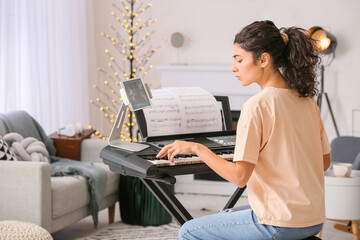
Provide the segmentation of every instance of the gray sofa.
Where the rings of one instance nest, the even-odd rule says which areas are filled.
[[[17,220],[34,223],[44,228],[51,233],[59,230],[85,217],[90,215],[89,207],[90,197],[86,181],[82,176],[73,176],[51,177],[51,164],[42,162],[8,161],[0,161],[0,221],[7,220]],[[110,224],[114,219],[115,204],[118,200],[118,191],[119,175],[112,172],[102,161],[98,156],[101,149],[107,145],[106,141],[98,139],[87,139],[82,141],[81,146],[81,161],[91,162],[104,168],[107,174],[107,180],[103,199],[99,206],[99,210],[109,208],[109,218]],[[4,125],[0,119],[0,135],[6,135]]]

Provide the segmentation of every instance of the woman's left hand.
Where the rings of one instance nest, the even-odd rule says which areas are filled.
[[[162,150],[158,153],[156,157],[161,158],[165,156],[166,155],[168,155],[168,160],[171,162],[173,162],[174,157],[178,154],[196,154],[196,149],[199,144],[200,146],[200,144],[192,142],[182,141],[176,140],[171,144],[164,146]]]

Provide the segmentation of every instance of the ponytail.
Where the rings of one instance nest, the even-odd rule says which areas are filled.
[[[284,56],[285,60],[281,69],[282,74],[285,79],[287,83],[289,88],[297,91],[301,97],[307,97],[316,95],[318,91],[316,87],[317,84],[315,80],[317,75],[316,74],[316,69],[320,60],[317,51],[316,46],[313,39],[304,33],[304,30],[299,28],[292,27],[287,29],[283,28],[279,30],[286,33],[289,39],[288,43],[285,47]]]
[[[295,27],[278,29],[272,21],[262,21],[260,22],[255,22],[247,26],[239,33],[235,37],[234,44],[239,44],[243,49],[252,53],[255,60],[258,60],[263,53],[267,52],[272,56],[274,69],[279,70],[286,81],[289,89],[297,91],[300,97],[311,97],[316,95],[318,91],[316,87],[316,69],[320,61],[320,58],[317,53],[314,40],[310,37],[306,35],[305,30]]]

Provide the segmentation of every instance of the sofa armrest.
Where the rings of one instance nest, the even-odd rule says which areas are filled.
[[[100,162],[102,163],[103,161],[99,156],[101,150],[108,145],[108,142],[106,140],[98,139],[86,139],[81,142],[81,161],[90,162]]]
[[[51,228],[51,187],[50,164],[41,162],[31,162],[9,161],[0,161],[0,220],[17,220],[31,222],[41,226],[48,230]]]

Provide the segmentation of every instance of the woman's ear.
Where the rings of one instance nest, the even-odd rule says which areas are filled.
[[[269,63],[270,65],[271,57],[269,53],[268,53],[263,53],[260,58],[260,67],[266,67]]]

